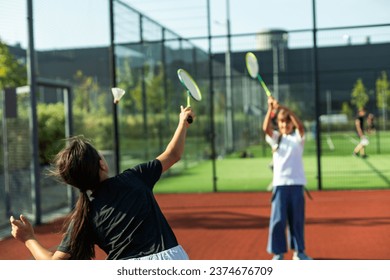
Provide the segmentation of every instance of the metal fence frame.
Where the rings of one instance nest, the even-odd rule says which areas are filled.
[[[232,96],[232,90],[236,85],[245,84],[248,94],[245,98],[254,100],[250,94],[253,90],[252,83],[245,73],[235,71],[231,63],[233,52],[231,44],[231,39],[243,36],[253,36],[257,34],[240,34],[232,35],[228,29],[228,34],[221,36],[212,36],[210,30],[209,0],[208,2],[208,36],[193,38],[182,38],[173,31],[168,29],[119,0],[109,0],[110,26],[110,43],[109,47],[110,83],[111,88],[117,86],[118,55],[116,51],[121,45],[142,47],[148,44],[157,46],[161,45],[161,58],[164,69],[164,93],[168,93],[168,82],[174,78],[169,77],[166,70],[167,62],[166,45],[176,43],[180,46],[176,52],[192,52],[189,59],[184,59],[185,55],[178,54],[178,58],[182,63],[195,71],[206,86],[208,95],[207,113],[210,117],[206,121],[210,130],[207,135],[210,148],[210,158],[212,162],[212,179],[213,191],[218,191],[216,171],[217,167],[216,162],[218,155],[217,148],[223,147],[226,153],[236,152],[242,146],[236,146],[239,132],[235,132],[236,126],[233,120],[235,116],[234,103]],[[32,154],[31,171],[31,180],[34,200],[33,213],[34,222],[38,224],[42,221],[40,194],[40,170],[38,162],[37,147],[38,138],[37,134],[36,101],[35,93],[38,86],[61,88],[66,91],[65,98],[65,111],[67,122],[66,136],[71,136],[73,132],[71,99],[72,101],[72,86],[64,82],[39,78],[35,72],[36,64],[33,23],[32,0],[28,0],[28,26],[29,42],[27,54],[27,60],[31,109],[30,127],[31,131],[31,141],[30,145]],[[389,27],[390,24],[363,26],[355,26],[335,28],[316,28],[315,0],[313,0],[313,29],[289,31],[290,32],[306,32],[311,33],[313,42],[312,51],[312,77],[316,112],[315,119],[317,127],[315,136],[317,159],[316,163],[318,171],[317,177],[319,190],[322,190],[321,141],[319,83],[317,36],[319,32],[346,29],[382,27]],[[115,20],[115,9],[118,5],[136,15],[139,29],[136,33],[140,36],[133,41],[123,42],[117,40],[115,30],[118,24]],[[120,126],[118,107],[113,105],[112,110],[114,129],[114,159],[115,173],[119,173],[121,156]],[[216,123],[215,101],[217,94],[216,87],[225,89],[227,100],[223,115],[228,122],[226,127],[219,127]],[[217,39],[225,39],[229,42],[224,62],[217,60],[213,51],[213,42]],[[154,25],[160,29],[157,38],[152,38],[144,26],[149,24]],[[193,42],[198,40],[208,41],[208,51],[198,49]],[[144,125],[145,137],[148,137],[147,116],[144,115]],[[217,136],[225,133],[229,136],[217,143]],[[74,192],[69,195],[69,207],[74,204]],[[196,58],[199,53],[207,60],[196,63]],[[144,96],[146,93],[146,86],[144,83],[142,88]],[[145,80],[146,73],[142,72],[141,79]],[[254,122],[250,127],[256,127],[260,123]],[[217,130],[225,132],[217,134]],[[10,197],[6,193],[6,201]],[[254,139],[260,135],[254,134]],[[8,213],[11,206],[7,206]],[[264,99],[259,102],[264,104]]]

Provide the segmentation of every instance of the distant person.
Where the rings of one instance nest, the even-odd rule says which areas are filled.
[[[240,158],[252,158],[254,157],[252,153],[246,150],[242,151],[240,154]]]
[[[64,227],[64,236],[56,251],[52,252],[42,246],[35,236],[33,228],[25,216],[21,215],[18,220],[11,216],[12,235],[25,244],[35,259],[50,259],[65,260],[69,259],[84,260],[93,259],[95,255],[94,244],[98,245],[107,255],[107,259],[173,260],[188,259],[188,255],[178,243],[176,237],[161,210],[153,194],[153,189],[160,176],[178,161],[183,153],[188,127],[187,117],[195,117],[191,109],[181,107],[179,122],[173,137],[164,152],[155,159],[126,170],[115,177],[109,177],[109,168],[103,156],[83,137],[74,137],[70,139],[68,145],[58,153],[55,159],[54,174],[64,182],[80,190],[80,195],[67,223]]]
[[[263,129],[266,135],[266,140],[272,148],[273,158],[273,190],[267,250],[270,254],[273,254],[273,260],[284,260],[284,255],[288,250],[288,243],[294,251],[293,260],[313,260],[305,252],[304,226],[305,222],[305,209],[304,186],[306,182],[302,158],[304,146],[304,126],[298,117],[288,108],[279,104],[273,97],[268,97],[268,110],[263,123]],[[278,109],[277,119],[278,131],[273,127],[271,119],[271,113],[274,109]],[[290,242],[287,243],[286,228],[289,229]]]
[[[366,158],[367,156],[365,149],[365,148],[369,143],[369,142],[366,135],[365,134],[364,126],[366,114],[366,110],[364,108],[360,108],[355,119],[355,127],[356,133],[359,139],[359,143],[355,146],[353,153],[354,156],[356,157],[360,156],[362,158]]]

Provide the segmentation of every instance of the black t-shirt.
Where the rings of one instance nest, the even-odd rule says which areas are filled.
[[[128,169],[116,176],[103,181],[90,197],[91,203],[90,219],[95,233],[94,239],[96,244],[107,253],[107,259],[127,259],[140,257],[160,252],[169,249],[178,245],[176,238],[172,230],[164,216],[154,196],[152,191],[155,184],[160,178],[162,171],[161,163],[156,158],[155,160],[135,166],[134,168]],[[69,252],[69,241],[66,234],[66,236],[58,248],[59,251],[65,252]]]
[[[355,121],[356,119],[359,123],[359,127],[361,128],[362,132],[364,132],[364,121],[365,115],[359,115],[359,114],[355,117]],[[355,127],[356,128],[356,132],[358,135],[359,136],[357,128]]]

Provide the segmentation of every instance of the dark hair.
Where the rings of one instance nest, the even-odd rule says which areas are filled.
[[[78,136],[67,139],[67,146],[57,154],[54,160],[54,168],[51,173],[63,182],[72,186],[80,190],[80,195],[73,210],[64,224],[63,230],[66,231],[70,225],[71,230],[70,235],[70,251],[71,259],[91,259],[95,257],[93,231],[90,224],[89,217],[90,202],[87,192],[89,190],[94,190],[98,185],[100,181],[100,156],[98,152],[87,139],[82,136]]]
[[[278,111],[278,116],[277,114],[278,121],[281,118],[285,118],[287,122],[288,121],[291,121],[291,119],[289,111],[283,108]]]

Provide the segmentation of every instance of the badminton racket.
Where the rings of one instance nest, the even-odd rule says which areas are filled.
[[[191,98],[197,101],[201,101],[202,97],[201,92],[196,82],[195,81],[188,72],[183,69],[178,69],[177,74],[180,81],[185,88],[187,92],[187,107],[191,107]],[[190,115],[187,120],[188,123],[192,123],[193,121],[192,117]]]
[[[257,58],[252,52],[248,52],[245,57],[246,65],[248,72],[251,77],[255,79],[256,78],[258,79],[261,85],[265,91],[267,95],[267,96],[271,96],[271,93],[266,85],[264,81],[259,73],[259,66]]]

